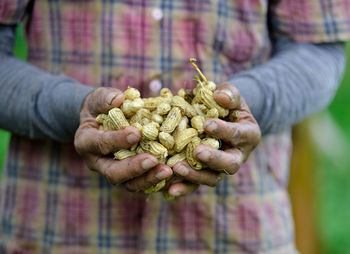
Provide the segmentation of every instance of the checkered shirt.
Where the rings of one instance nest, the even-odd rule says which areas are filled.
[[[109,185],[102,176],[90,171],[76,153],[72,144],[61,144],[49,141],[35,141],[13,135],[3,172],[0,193],[0,253],[83,254],[137,254],[163,254],[255,253],[284,254],[297,253],[294,244],[293,225],[289,199],[286,191],[291,147],[290,131],[288,130],[278,134],[267,135],[248,160],[234,176],[225,176],[220,184],[215,188],[203,186],[188,196],[172,201],[165,201],[160,194],[153,194],[148,202],[141,193],[130,193],[121,187]],[[227,80],[230,75],[267,62],[271,54],[271,38],[282,36],[298,41],[316,43],[341,41],[350,37],[350,2],[345,0],[174,0],[0,0],[0,23],[15,24],[23,21],[27,23],[28,57],[29,62],[51,73],[67,75],[91,87],[107,86],[123,89],[130,85],[140,89],[144,96],[154,96],[162,86],[176,91],[181,88],[193,88],[195,72],[188,62],[189,57],[196,57],[206,76],[217,83]]]

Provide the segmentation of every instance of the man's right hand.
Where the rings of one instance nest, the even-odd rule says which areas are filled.
[[[113,159],[110,154],[122,149],[127,149],[141,140],[141,135],[139,130],[131,126],[119,131],[107,131],[99,130],[99,126],[95,119],[98,114],[102,113],[106,113],[112,108],[120,106],[124,99],[124,95],[120,90],[112,88],[98,88],[86,97],[81,110],[80,117],[80,126],[76,132],[74,141],[75,149],[85,162],[90,169],[98,172],[105,176],[108,181],[114,185],[122,184],[130,191],[139,191],[150,187],[167,178],[173,174],[171,168],[166,165],[159,165],[157,160],[154,156],[144,153],[119,161]]]

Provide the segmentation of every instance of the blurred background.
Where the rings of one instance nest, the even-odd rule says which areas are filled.
[[[291,196],[295,220],[297,248],[303,254],[350,254],[350,60],[343,80],[332,104],[324,111],[311,117],[300,123],[293,128],[293,136],[294,146],[291,164],[290,183],[289,189]],[[15,49],[15,56],[25,60],[27,48],[23,38],[22,27],[18,27]],[[0,172],[3,164],[10,136],[6,131],[0,130]],[[346,49],[349,60],[350,58],[350,41]]]

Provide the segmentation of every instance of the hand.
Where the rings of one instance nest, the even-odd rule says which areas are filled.
[[[209,168],[198,171],[192,169],[187,162],[183,162],[176,164],[173,168],[175,174],[179,176],[183,177],[183,181],[171,185],[168,190],[169,194],[175,196],[180,196],[185,195],[193,191],[200,184],[211,186],[216,186],[221,179],[220,174],[224,173],[232,175],[236,173],[240,167],[247,159],[249,155],[258,144],[261,138],[261,134],[259,126],[251,113],[245,101],[241,96],[237,88],[233,84],[224,83],[219,85],[214,93],[214,97],[218,104],[228,109],[237,111],[238,115],[238,119],[234,122],[230,122],[219,119],[208,119],[204,124],[205,132],[214,137],[223,141],[223,150],[218,150],[206,145],[199,145],[194,152],[194,156],[200,161],[204,163]]]
[[[120,90],[111,88],[98,88],[87,96],[83,104],[80,115],[80,126],[76,132],[74,141],[75,149],[85,162],[90,169],[98,172],[105,176],[108,181],[114,185],[122,184],[130,191],[138,191],[150,187],[173,174],[171,168],[165,165],[158,165],[158,160],[153,156],[149,154],[141,154],[119,161],[112,159],[114,158],[108,155],[121,149],[127,149],[141,140],[141,134],[138,129],[131,126],[119,131],[105,131],[99,130],[99,126],[95,119],[98,114],[102,113],[106,113],[112,108],[120,106],[124,99],[124,95]]]

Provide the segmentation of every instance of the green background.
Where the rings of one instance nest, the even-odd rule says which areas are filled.
[[[317,209],[316,217],[318,222],[318,229],[319,237],[323,247],[323,252],[331,254],[350,253],[350,190],[349,186],[350,182],[350,145],[350,118],[349,114],[350,104],[350,65],[348,64],[343,81],[332,104],[326,110],[309,120],[321,116],[323,120],[319,125],[319,121],[310,125],[310,132],[317,133],[317,128],[330,125],[334,127],[333,133],[337,132],[337,138],[330,137],[328,141],[322,137],[322,131],[319,136],[313,134],[314,144],[313,151],[316,155],[314,172],[317,183],[316,195]],[[26,45],[23,39],[22,29],[17,29],[17,38],[15,48],[15,55],[22,59],[26,59]],[[3,159],[6,153],[9,140],[9,133],[0,130],[0,170],[3,164]],[[342,152],[334,154],[332,147],[328,142],[330,140],[333,146],[338,147],[337,141]],[[350,60],[350,42],[347,46],[347,55]],[[327,116],[325,121],[322,117]]]

